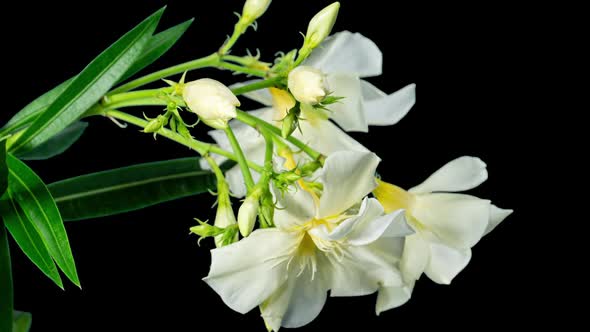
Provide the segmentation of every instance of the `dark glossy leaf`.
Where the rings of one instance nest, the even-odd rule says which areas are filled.
[[[7,188],[8,182],[8,170],[6,162],[6,140],[2,140],[1,142],[0,140],[0,196],[1,198],[4,194]]]
[[[29,331],[32,324],[32,317],[31,313],[26,312],[14,311],[13,316],[13,332],[27,332]]]
[[[78,286],[80,285],[74,261],[63,222],[58,209],[48,189],[39,177],[26,165],[15,157],[9,154],[7,159],[9,171],[9,190],[11,195],[22,209],[27,218],[34,224],[53,259],[69,279]]]
[[[2,133],[5,134],[21,129],[33,122],[39,115],[47,109],[68,86],[72,82],[74,78],[71,78],[42,95],[26,106],[9,120],[3,128]],[[6,129],[11,128],[10,132]]]
[[[4,226],[0,223],[0,303],[0,331],[4,331],[8,332],[12,331],[13,301],[13,292],[12,275],[10,255],[8,244],[7,232]]]
[[[96,103],[122,76],[132,65],[139,56],[155,30],[164,9],[160,9],[122,37],[91,62],[56,99],[30,126],[18,140],[10,147],[10,151],[17,151],[28,146],[37,146],[63,130]]]
[[[22,209],[13,198],[9,190],[7,195],[5,195],[0,203],[0,210],[6,227],[18,245],[25,254],[41,271],[61,288],[63,289],[63,284],[56,266],[39,231],[35,225],[25,214]]]
[[[64,152],[79,139],[85,130],[88,124],[84,122],[78,121],[65,128],[63,131],[29,151],[16,153],[16,156],[22,160],[42,160],[51,158]]]
[[[52,193],[65,220],[78,220],[111,215],[139,209],[156,204],[205,192],[210,189],[214,189],[216,184],[215,177],[210,171],[201,169],[199,165],[199,158],[183,158],[165,161],[141,164],[95,173],[80,176],[49,184],[49,188]]]
[[[132,76],[155,61],[168,51],[179,39],[192,23],[195,19],[191,19],[157,34],[152,37],[144,49],[141,55],[137,58],[132,66],[127,71],[119,81],[121,82]]]

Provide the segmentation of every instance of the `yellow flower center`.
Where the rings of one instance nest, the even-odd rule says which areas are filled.
[[[401,209],[409,210],[413,207],[415,200],[414,195],[399,187],[389,183],[376,179],[378,185],[373,192],[373,194],[381,204],[384,208],[385,212],[388,213]]]

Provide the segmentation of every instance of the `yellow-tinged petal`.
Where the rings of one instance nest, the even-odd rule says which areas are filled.
[[[373,192],[373,194],[381,204],[384,208],[385,212],[388,213],[401,209],[409,210],[413,207],[415,200],[414,195],[397,186],[383,181],[379,179],[376,179],[378,185]]]

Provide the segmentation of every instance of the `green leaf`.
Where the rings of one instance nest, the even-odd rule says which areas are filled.
[[[215,176],[210,171],[201,169],[199,165],[199,158],[184,158],[172,160],[140,164],[76,177],[49,184],[49,189],[52,193],[65,220],[78,220],[111,215],[139,209],[156,204],[205,192],[216,187]]]
[[[3,225],[0,224],[0,301],[0,331],[10,332],[12,331],[13,299],[13,292],[12,275],[10,255],[6,230]]]
[[[9,171],[9,189],[12,197],[16,200],[26,216],[36,227],[48,250],[54,260],[64,273],[75,285],[80,286],[74,260],[71,251],[68,239],[61,216],[52,196],[47,188],[40,178],[25,164],[13,156],[9,154],[7,159]]]
[[[13,332],[27,332],[29,331],[32,324],[32,317],[31,313],[26,312],[14,311],[13,316]]]
[[[12,196],[9,189],[7,193],[0,203],[0,208],[4,221],[6,227],[18,245],[25,254],[41,271],[61,288],[63,289],[63,284],[56,266],[37,227],[25,214],[21,208]]]
[[[51,158],[64,152],[79,139],[88,125],[86,122],[77,121],[66,128],[61,132],[29,151],[16,153],[16,156],[23,160],[42,160]]]
[[[2,133],[5,134],[10,133],[23,128],[31,123],[55,101],[59,95],[61,95],[73,80],[75,78],[70,78],[70,79],[62,83],[31,102],[9,120],[3,128]]]
[[[195,19],[191,19],[157,34],[153,36],[145,47],[141,55],[137,58],[132,66],[127,71],[119,81],[121,82],[127,79],[154,62],[169,50],[179,39],[185,32]]]
[[[0,196],[1,198],[4,194],[7,188],[8,182],[8,170],[6,162],[6,140],[2,140],[1,142],[0,140]]]
[[[31,125],[17,141],[11,147],[10,151],[17,151],[28,146],[35,146],[39,145],[64,129],[77,119],[100,99],[122,76],[133,64],[138,57],[149,40],[157,25],[164,9],[163,7],[122,37],[96,58],[72,81],[65,90]]]

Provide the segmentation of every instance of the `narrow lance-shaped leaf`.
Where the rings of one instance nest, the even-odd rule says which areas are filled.
[[[18,204],[13,198],[9,190],[7,194],[0,202],[0,211],[3,217],[5,226],[21,249],[25,254],[41,271],[61,288],[63,289],[63,284],[56,266],[39,231],[32,221],[27,217]]]
[[[153,36],[145,47],[141,55],[137,58],[132,66],[125,73],[119,81],[121,82],[132,76],[155,61],[168,51],[181,37],[192,23],[195,19],[191,19],[184,22],[157,34]]]
[[[23,152],[19,151],[16,155],[20,160],[44,160],[61,154],[77,141],[81,136],[88,125],[86,122],[77,121],[66,128],[40,145],[29,151]]]
[[[118,81],[121,82],[132,76],[152,63],[167,52],[180,38],[195,19],[191,19],[152,36],[140,54],[135,60],[133,64]],[[75,77],[72,77],[36,99],[26,106],[9,120],[0,131],[5,134],[24,128],[34,121],[42,112],[46,110],[67,87],[72,82]]]
[[[76,77],[48,108],[48,109],[39,116],[16,142],[11,146],[10,151],[17,151],[23,147],[40,145],[54,135],[60,132],[77,119],[100,99],[122,76],[133,64],[135,60],[141,53],[155,29],[164,9],[160,9],[122,37],[96,58]]]
[[[111,215],[139,209],[156,204],[205,192],[216,187],[215,177],[210,171],[201,169],[199,165],[199,158],[184,158],[165,161],[140,164],[76,177],[49,184],[49,189],[52,193],[65,220],[78,220]]]
[[[6,140],[2,140],[1,142],[0,140],[0,196],[1,198],[4,194],[7,188],[8,182],[8,170],[6,162]]]
[[[31,313],[26,312],[14,311],[13,316],[13,332],[27,332],[29,331],[32,324],[32,317]]]
[[[65,90],[75,77],[69,79],[37,98],[26,106],[9,120],[3,128],[6,132],[4,133],[9,133],[23,128],[32,122],[54,102],[57,98]],[[10,128],[10,132],[6,130]]]
[[[52,196],[47,188],[40,178],[25,164],[13,156],[9,154],[7,159],[9,171],[9,189],[13,198],[16,200],[26,216],[36,227],[48,250],[54,260],[64,273],[72,282],[78,286],[80,285],[74,261],[70,247],[69,242],[61,216]]]
[[[12,276],[11,263],[6,230],[4,226],[0,223],[0,303],[0,331],[12,332],[13,305],[13,291]]]

